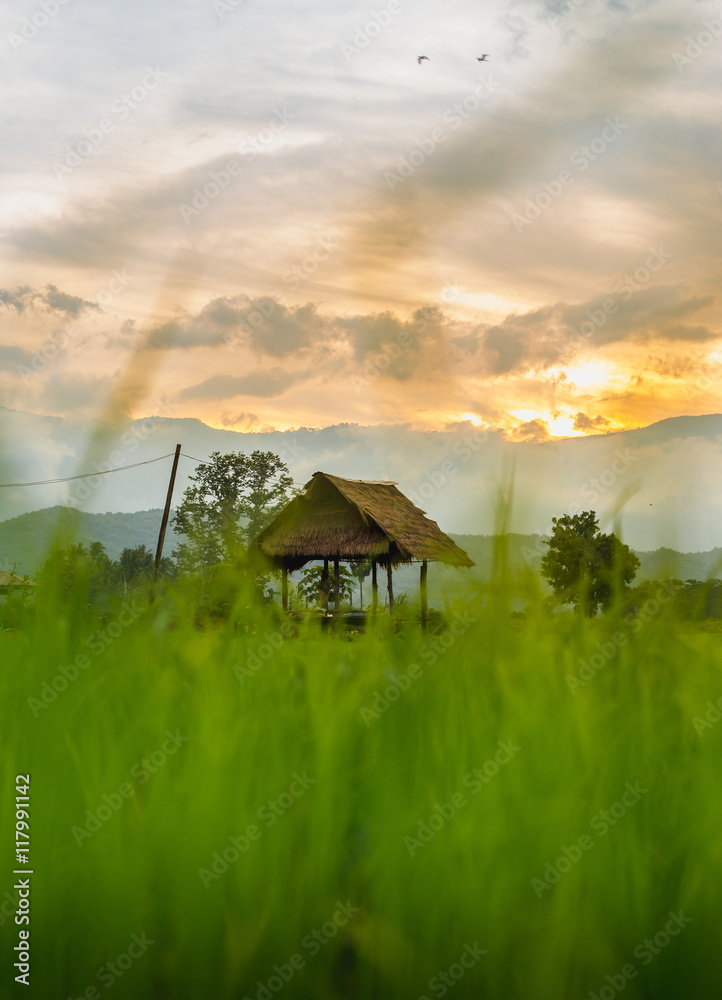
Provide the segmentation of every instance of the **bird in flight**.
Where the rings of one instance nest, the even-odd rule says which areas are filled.
[[[489,55],[490,54],[484,54],[480,57],[477,57],[477,61],[488,61]]]
[[[420,65],[424,60],[429,61],[429,57],[428,57],[424,55],[417,57],[418,64]]]

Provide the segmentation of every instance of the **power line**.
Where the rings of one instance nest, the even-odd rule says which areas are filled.
[[[58,478],[41,481],[18,483],[0,484],[0,488],[26,487],[44,485],[50,485],[107,474],[124,471],[160,461],[173,456],[173,452],[168,454],[152,459],[120,467],[67,477]]]

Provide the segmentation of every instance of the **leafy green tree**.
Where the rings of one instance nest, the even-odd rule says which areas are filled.
[[[245,552],[249,543],[277,514],[293,495],[293,481],[284,462],[271,452],[254,451],[250,456],[240,453],[212,453],[208,463],[200,466],[194,475],[172,520],[174,531],[185,538],[173,552],[182,570],[190,571],[224,562],[235,563]]]
[[[315,604],[319,600],[320,586],[323,570],[322,566],[312,566],[303,570],[301,580],[298,585],[298,592],[305,600],[307,605],[311,603]],[[341,600],[352,600],[354,588],[354,577],[345,566],[340,566],[339,582],[340,596]],[[329,565],[329,599],[332,604],[335,588],[335,581],[334,566]]]
[[[557,598],[564,603],[572,603],[579,610],[590,616],[595,615],[600,607],[607,608],[615,592],[626,588],[633,580],[640,565],[638,557],[613,534],[601,534],[595,511],[586,511],[579,514],[552,518],[553,528],[552,535],[547,543],[548,549],[541,562],[541,572],[552,587]]]

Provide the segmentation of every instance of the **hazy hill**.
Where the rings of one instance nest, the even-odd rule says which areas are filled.
[[[350,425],[250,433],[212,428],[195,419],[148,416],[120,429],[93,427],[90,423],[0,409],[4,453],[0,457],[0,484],[30,483],[114,468],[118,471],[98,478],[0,490],[0,518],[5,519],[35,509],[63,505],[94,512],[155,510],[165,501],[174,445],[183,443],[175,496],[178,503],[198,464],[213,451],[270,451],[282,457],[296,483],[303,486],[318,469],[348,478],[397,481],[400,489],[446,531],[489,536],[494,530],[499,488],[508,467],[515,467],[511,530],[531,534],[551,531],[551,517],[580,510],[595,510],[605,531],[612,527],[621,498],[626,498],[622,516],[625,541],[640,551],[662,546],[696,552],[722,544],[722,415],[671,418],[636,430],[540,442],[510,442],[500,430],[483,430],[463,422],[439,431],[420,431],[404,425]],[[125,469],[138,461],[152,463]]]
[[[160,509],[131,512],[88,513],[65,507],[51,507],[27,513],[0,523],[0,569],[12,570],[15,565],[21,573],[33,574],[42,562],[53,538],[59,538],[64,543],[101,541],[111,558],[117,559],[124,548],[145,545],[154,553],[162,514]],[[710,576],[722,576],[722,547],[707,552],[681,553],[665,547],[654,551],[638,552],[641,564],[638,580],[670,577],[703,580]],[[513,573],[527,567],[537,570],[545,548],[542,534],[512,534],[507,535],[508,564]],[[450,534],[477,564],[472,573],[484,580],[490,579],[494,555],[494,536],[485,535]],[[454,591],[470,574],[447,567],[431,565],[429,580],[431,597],[440,595],[445,586]],[[418,586],[418,567],[400,567],[394,574],[395,590],[416,594]],[[178,540],[169,524],[163,554],[170,555]]]
[[[131,548],[144,544],[155,553],[163,510],[157,509],[128,513],[92,514],[65,507],[52,507],[27,513],[0,523],[0,568],[11,570],[16,565],[19,572],[33,575],[44,558],[54,538],[63,543],[99,541],[104,544],[107,554],[116,560],[126,546]],[[177,541],[169,524],[163,553],[169,556]]]
[[[704,580],[710,577],[722,577],[722,548],[716,548],[709,551],[684,553],[667,547],[650,551],[636,551],[641,563],[636,580],[674,578],[684,580],[691,579]],[[508,534],[508,556],[510,568],[514,571],[529,566],[537,570],[546,547],[543,543],[548,536]],[[486,579],[490,577],[493,560],[493,536],[469,535],[452,535],[457,544],[466,551],[476,563],[481,576]]]

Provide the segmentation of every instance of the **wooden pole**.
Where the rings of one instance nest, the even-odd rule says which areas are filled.
[[[324,558],[324,564],[321,578],[320,591],[321,603],[324,611],[328,612],[329,590],[329,560]]]
[[[394,595],[393,591],[392,570],[392,565],[389,560],[387,567],[388,593],[389,601],[389,609],[393,611],[394,605]]]
[[[340,611],[340,561],[338,557],[334,559],[334,610],[337,615]]]
[[[288,611],[288,570],[284,567],[282,570],[282,607],[284,611]]]
[[[164,542],[170,511],[173,491],[181,450],[181,444],[177,444],[174,457],[170,478],[164,511],[161,524],[155,557],[154,576],[153,580],[154,586],[157,579],[161,560]],[[151,590],[151,601],[155,592]]]
[[[426,560],[421,563],[420,576],[420,590],[421,612],[421,620],[423,633],[428,630],[428,599],[427,584],[428,564]]]
[[[374,617],[377,613],[378,601],[378,591],[377,568],[377,562],[374,558],[372,561],[372,613]]]

